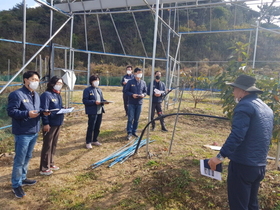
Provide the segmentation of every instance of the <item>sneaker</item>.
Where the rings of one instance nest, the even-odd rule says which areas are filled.
[[[161,128],[163,129],[160,131],[164,132],[168,132],[169,131],[165,128]]]
[[[97,141],[96,142],[92,142],[92,145],[99,146],[101,146],[103,144]]]
[[[132,135],[137,138],[139,137],[137,134],[133,133]]]
[[[47,176],[52,174],[54,172],[52,170],[48,169],[49,170],[40,171],[40,174],[43,175],[47,175]]]
[[[29,185],[33,185],[38,181],[34,180],[32,180],[26,179],[22,181],[22,186]]]
[[[130,140],[132,136],[130,133],[129,133],[126,138],[126,140]]]
[[[25,194],[21,186],[20,186],[16,188],[11,189],[13,190],[12,191],[15,195],[16,198],[22,198],[26,195]]]
[[[87,144],[86,145],[87,150],[88,149],[92,149],[92,147],[91,143]]]
[[[56,171],[60,169],[58,166],[53,165],[54,166],[52,166],[49,168],[53,171]]]

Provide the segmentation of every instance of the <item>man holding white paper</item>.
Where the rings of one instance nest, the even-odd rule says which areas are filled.
[[[228,191],[228,195],[230,210],[259,210],[257,194],[260,184],[265,175],[265,170],[267,162],[266,158],[268,153],[270,143],[272,135],[273,125],[273,112],[262,100],[257,97],[257,93],[262,93],[262,91],[254,86],[256,79],[247,75],[241,75],[232,83],[226,83],[233,87],[233,93],[235,101],[237,104],[234,110],[231,132],[221,149],[219,154],[215,157],[211,158],[208,163],[212,170],[215,170],[217,165],[222,162],[224,158],[228,157],[230,160],[228,168],[228,175],[227,179]]]
[[[162,108],[162,104],[163,98],[165,95],[166,89],[165,84],[161,81],[160,80],[161,76],[161,72],[157,71],[156,71],[154,75],[155,75],[155,78],[153,82],[153,90],[152,101],[151,116],[151,120],[155,119],[154,118],[155,112],[156,111],[159,117],[163,115]],[[163,132],[167,132],[168,131],[165,126],[164,118],[161,118],[160,121],[161,125],[161,129]],[[151,84],[150,82],[147,88],[147,94],[150,95],[150,92]],[[155,122],[152,122],[152,130],[156,129],[155,128]]]

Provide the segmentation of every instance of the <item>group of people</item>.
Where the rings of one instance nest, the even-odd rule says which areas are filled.
[[[250,76],[245,75],[241,75],[232,83],[228,83],[233,89],[234,100],[237,104],[234,110],[231,132],[228,137],[217,156],[210,159],[208,163],[212,170],[228,156],[229,160],[227,183],[229,204],[231,210],[258,210],[259,208],[257,196],[261,180],[264,179],[267,161],[266,160],[272,135],[274,117],[273,111],[257,96],[263,92],[255,86],[256,79]],[[8,105],[7,110],[8,114],[12,119],[12,131],[15,137],[15,154],[12,173],[12,190],[17,198],[22,198],[25,194],[22,188],[23,185],[32,185],[37,182],[26,178],[28,165],[40,128],[40,118],[42,118],[43,130],[43,143],[41,155],[40,170],[40,174],[45,175],[49,175],[60,168],[54,164],[54,158],[60,127],[63,122],[63,115],[56,112],[63,107],[60,91],[62,87],[63,83],[62,79],[56,76],[52,77],[47,85],[47,89],[41,96],[35,91],[39,85],[40,77],[38,73],[34,71],[28,71],[23,74],[23,87],[11,93],[8,98]],[[127,141],[133,136],[137,137],[137,130],[139,118],[142,108],[143,98],[150,93],[150,83],[147,88],[145,81],[141,80],[142,76],[142,70],[138,68],[134,68],[134,74],[132,74],[132,66],[127,66],[127,74],[122,78],[124,107],[127,118]],[[101,144],[97,139],[100,132],[100,127],[104,110],[104,104],[108,103],[103,97],[102,90],[98,88],[100,78],[96,75],[92,75],[89,80],[90,84],[83,92],[83,102],[85,106],[85,111],[88,116],[88,124],[86,138],[86,148],[90,149],[93,145],[100,146]],[[155,110],[159,116],[163,115],[161,104],[166,91],[164,83],[160,81],[161,77],[161,73],[157,71],[152,85],[153,91],[152,108],[151,119],[154,119]],[[163,118],[160,120],[162,131],[167,131]],[[156,127],[152,122],[152,130]]]
[[[38,88],[40,80],[40,75],[35,71],[28,71],[23,74],[23,86],[19,89],[9,93],[7,109],[8,114],[12,119],[12,133],[14,134],[15,144],[15,154],[12,172],[11,183],[12,181],[12,190],[17,198],[21,198],[26,195],[21,186],[28,185],[34,185],[36,180],[27,179],[27,175],[29,160],[31,159],[33,150],[38,137],[38,134],[40,130],[40,118],[42,118],[43,130],[43,144],[41,154],[41,158],[39,170],[41,175],[48,175],[52,174],[54,170],[59,170],[59,167],[54,165],[54,156],[56,151],[56,147],[59,135],[60,128],[63,123],[64,114],[56,114],[63,106],[60,91],[63,85],[62,79],[56,76],[52,77],[48,83],[46,91],[40,96],[35,90]]]
[[[134,74],[132,74],[132,66],[127,66],[126,71],[127,74],[123,76],[121,83],[123,87],[123,100],[124,104],[125,114],[128,118],[127,123],[127,141],[133,136],[138,137],[136,132],[138,127],[139,118],[142,110],[143,99],[146,95],[150,95],[151,82],[147,87],[145,80],[141,80],[143,73],[140,68],[134,68]],[[166,93],[166,89],[165,85],[161,80],[161,72],[157,71],[155,73],[155,79],[153,82],[152,98],[151,119],[152,120],[154,119],[155,111],[157,112],[158,116],[162,116],[162,104],[163,98]],[[161,131],[168,131],[165,126],[164,118],[160,118],[161,126]],[[152,121],[152,130],[156,129],[155,128],[155,123],[156,122]]]

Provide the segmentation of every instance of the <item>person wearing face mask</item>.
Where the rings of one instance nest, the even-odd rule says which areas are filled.
[[[50,111],[50,115],[42,117],[43,131],[43,142],[41,154],[40,168],[39,169],[41,175],[48,175],[52,174],[54,170],[59,170],[59,167],[54,164],[54,157],[61,127],[63,123],[64,118],[64,114],[56,114],[63,107],[62,98],[60,94],[63,84],[63,82],[61,78],[57,76],[53,76],[48,83],[46,91],[40,96],[41,102],[41,109],[43,110]]]
[[[163,96],[165,95],[166,87],[165,89],[165,84],[161,81],[160,80],[161,76],[161,72],[157,71],[156,71],[154,75],[155,77],[152,88],[153,88],[152,94],[153,92],[152,99],[151,118],[152,121],[154,119],[155,111],[157,112],[158,116],[160,116],[163,114],[162,111],[162,106]],[[161,129],[163,132],[167,132],[168,131],[165,126],[164,118],[161,118],[160,121],[161,125]],[[147,90],[147,94],[150,95],[151,82],[148,86]],[[156,129],[155,128],[155,122],[152,122],[152,130]]]
[[[32,185],[36,183],[36,180],[27,179],[28,165],[31,158],[35,143],[38,137],[38,133],[40,129],[40,99],[39,94],[35,91],[39,85],[40,77],[38,73],[34,71],[28,71],[23,74],[23,87],[10,93],[8,97],[7,113],[12,119],[12,132],[15,138],[15,155],[13,165],[11,181],[12,183],[12,191],[17,198],[21,198],[25,196],[25,193],[21,186],[28,185]]]
[[[274,117],[273,112],[262,100],[258,98],[257,93],[262,93],[262,91],[255,86],[256,79],[247,75],[241,75],[232,83],[226,83],[233,87],[233,95],[237,104],[234,110],[231,132],[220,150],[220,152],[217,156],[210,159],[208,163],[212,170],[216,170],[216,165],[222,162],[227,156],[230,160],[228,167],[227,185],[230,210],[238,210],[259,209],[257,196],[260,183],[263,179],[265,175],[267,160],[266,160],[272,135]]]
[[[125,116],[129,115],[128,114],[128,100],[129,96],[124,93],[124,90],[126,85],[129,80],[134,79],[134,75],[132,73],[132,66],[127,66],[126,69],[126,75],[124,75],[121,81],[121,85],[123,86],[123,102],[124,104]]]
[[[129,97],[128,100],[128,111],[127,132],[127,138],[125,139],[129,140],[132,136],[137,137],[139,136],[136,133],[138,127],[138,123],[139,119],[142,109],[143,98],[147,95],[147,91],[146,82],[142,80],[141,81],[142,75],[142,70],[139,68],[135,68],[134,71],[134,79],[128,81],[125,88],[124,93]]]
[[[88,124],[86,136],[86,147],[87,149],[91,149],[93,145],[97,146],[101,146],[102,144],[98,141],[98,137],[100,132],[100,128],[102,120],[102,114],[105,113],[104,106],[105,102],[107,101],[103,98],[103,94],[100,88],[98,88],[100,79],[98,75],[92,75],[89,80],[90,86],[83,90],[83,97],[82,101],[85,106],[85,111],[88,116]]]

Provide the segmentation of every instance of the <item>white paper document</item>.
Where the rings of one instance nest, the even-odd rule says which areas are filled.
[[[155,94],[161,94],[165,93],[165,91],[161,91],[156,88],[154,90]]]
[[[62,114],[69,113],[73,111],[74,107],[70,107],[72,108],[65,108],[67,109],[63,108],[61,109],[56,113],[58,114]]]
[[[201,175],[203,175],[211,178],[216,179],[220,181],[221,181],[222,178],[221,173],[221,172],[211,170],[209,167],[209,165],[207,166],[204,165],[204,160],[200,160],[200,169]]]
[[[204,145],[204,147],[207,147],[212,149],[213,150],[219,151],[221,148],[221,146],[208,145]]]

